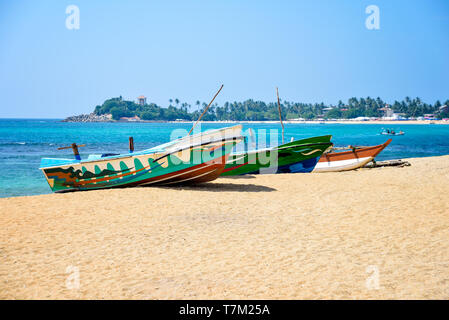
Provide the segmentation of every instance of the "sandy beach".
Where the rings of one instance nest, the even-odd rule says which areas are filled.
[[[219,179],[200,186],[176,188],[159,187],[105,190],[0,199],[0,299],[310,299],[449,299],[449,156],[428,158],[409,159],[410,167],[365,169],[339,173],[269,175]]]

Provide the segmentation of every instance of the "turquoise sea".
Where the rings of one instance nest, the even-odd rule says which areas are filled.
[[[188,123],[66,123],[53,119],[0,119],[0,197],[7,197],[50,193],[50,189],[43,175],[39,169],[40,157],[49,157],[72,158],[71,150],[58,151],[57,147],[69,145],[74,142],[87,146],[79,149],[82,157],[92,153],[128,152],[128,137],[133,135],[136,151],[168,142],[174,129],[183,129],[188,131],[192,125]],[[376,159],[380,160],[443,155],[449,154],[449,125],[406,125],[399,122],[395,125],[359,124],[285,124],[285,142],[290,141],[291,137],[295,139],[328,134],[333,134],[333,141],[336,146],[359,145],[375,145],[385,142],[389,136],[380,135],[382,128],[389,128],[397,131],[402,130],[407,134],[403,136],[392,136],[393,141]],[[262,135],[264,128],[268,135],[271,130],[276,130],[280,128],[280,124],[249,124],[243,123],[244,129],[253,128],[256,134]],[[202,123],[201,130],[230,126],[233,124],[206,124]],[[279,130],[278,138],[282,139]],[[267,145],[271,140],[267,137]]]

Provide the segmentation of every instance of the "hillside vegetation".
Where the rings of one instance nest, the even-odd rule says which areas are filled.
[[[287,120],[300,118],[309,119],[323,118],[328,119],[335,119],[339,118],[348,119],[360,117],[382,117],[385,112],[384,108],[387,103],[379,98],[351,98],[345,103],[339,101],[337,105],[329,106],[322,103],[306,103],[282,101],[281,106],[283,118]],[[199,101],[193,106],[187,103],[180,103],[179,99],[169,99],[169,107],[162,107],[152,103],[140,105],[132,101],[124,101],[121,97],[108,99],[101,105],[96,106],[94,113],[98,115],[111,114],[113,119],[117,120],[123,117],[130,117],[137,116],[143,120],[160,120],[171,121],[179,119],[186,120],[196,120],[207,105]],[[266,103],[262,101],[255,101],[250,99],[242,102],[225,102],[221,107],[217,104],[212,105],[202,119],[208,121],[221,120],[252,121],[278,120],[278,106],[275,102]],[[422,102],[420,98],[411,99],[407,97],[402,101],[395,101],[389,105],[393,112],[400,113],[405,117],[418,117],[428,114],[435,114],[435,118],[449,118],[448,107],[441,110],[442,102],[436,101],[433,105]],[[445,105],[449,107],[449,99],[445,101]]]

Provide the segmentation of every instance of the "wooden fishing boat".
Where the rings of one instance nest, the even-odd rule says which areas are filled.
[[[324,153],[321,157],[315,168],[312,172],[334,172],[351,170],[363,167],[365,165],[371,161],[387,146],[388,146],[392,139],[389,139],[383,144],[375,146],[363,147],[354,147],[349,151]]]
[[[76,145],[72,145],[75,155],[75,159],[64,159],[42,158],[40,168],[43,172],[52,191],[56,192],[82,190],[162,184],[197,183],[214,180],[222,173],[229,155],[234,146],[243,140],[241,133],[242,125],[214,130],[203,133],[192,135],[149,149],[134,153],[132,140],[130,140],[130,153],[118,155],[113,154],[91,155],[86,160],[81,160]]]
[[[311,172],[314,168],[324,151],[332,146],[331,139],[331,134],[326,136],[314,137],[291,142],[275,147],[243,152],[232,153],[228,159],[224,170],[221,176],[228,176],[248,174],[271,173],[288,173]]]

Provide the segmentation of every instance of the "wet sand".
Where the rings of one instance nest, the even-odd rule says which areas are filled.
[[[9,299],[224,299],[449,299],[449,156],[428,158],[408,159],[412,166],[400,168],[379,168],[337,173],[269,175],[219,179],[201,186],[177,188],[160,187],[105,190],[0,199],[0,299]]]

